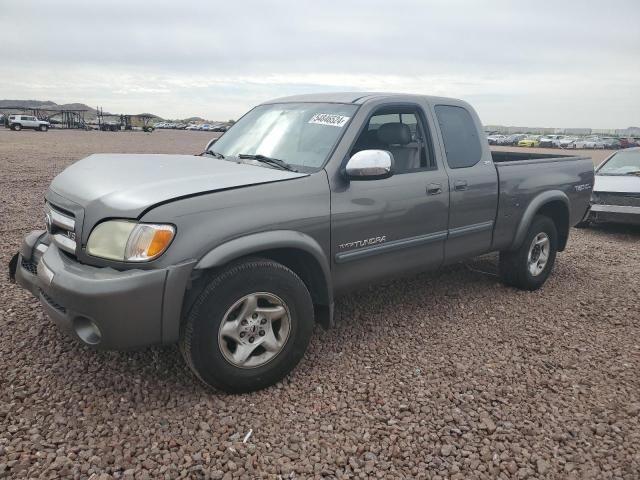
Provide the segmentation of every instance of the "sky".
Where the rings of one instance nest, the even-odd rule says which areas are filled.
[[[332,91],[378,91],[459,97],[473,104],[485,124],[562,127],[621,128],[640,125],[640,0],[579,1],[515,0],[365,0],[176,1],[110,0],[106,3],[82,0],[0,0],[0,99],[30,99],[85,103],[115,113],[154,113],[168,119],[198,116],[213,120],[237,118],[257,103],[285,95]]]

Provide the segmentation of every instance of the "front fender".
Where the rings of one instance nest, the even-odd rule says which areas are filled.
[[[320,267],[326,288],[326,300],[328,305],[333,305],[333,292],[330,268],[326,254],[316,240],[304,233],[288,230],[278,230],[274,231],[262,232],[239,237],[217,246],[204,255],[196,265],[195,269],[207,269],[224,265],[231,261],[241,257],[257,253],[262,251],[282,249],[294,249],[304,251],[312,256]]]
[[[529,228],[535,216],[544,205],[554,201],[561,201],[569,211],[569,200],[566,194],[560,190],[549,190],[541,193],[532,200],[527,207],[518,225],[512,246],[512,250],[519,248],[522,244]]]

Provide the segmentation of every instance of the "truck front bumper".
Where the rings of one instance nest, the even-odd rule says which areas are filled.
[[[189,262],[163,269],[121,271],[110,268],[99,268],[79,263],[52,244],[48,245],[48,235],[42,231],[34,231],[26,237],[13,268],[16,282],[29,291],[39,300],[48,316],[65,332],[85,344],[103,349],[133,349],[151,345],[172,343],[178,340],[183,297],[195,262]]]
[[[640,225],[640,207],[632,206],[604,205],[600,204],[593,204],[590,208],[588,220],[598,223],[616,223],[636,225]]]

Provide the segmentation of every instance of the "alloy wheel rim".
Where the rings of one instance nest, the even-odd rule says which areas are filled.
[[[291,332],[291,317],[287,304],[279,297],[269,292],[256,292],[244,296],[234,303],[226,312],[220,325],[218,336],[219,347],[226,361],[239,368],[255,368],[263,366],[274,359],[283,349],[286,344]]]
[[[548,262],[550,253],[550,241],[548,236],[545,232],[541,232],[533,238],[528,254],[528,260],[527,258],[529,272],[533,277],[540,275],[544,270]]]

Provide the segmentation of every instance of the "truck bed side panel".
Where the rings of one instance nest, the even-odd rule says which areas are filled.
[[[592,160],[586,157],[558,157],[552,158],[511,161],[496,163],[499,181],[499,200],[493,244],[493,250],[510,249],[517,246],[514,242],[518,228],[528,208],[537,198],[550,192],[562,192],[569,200],[569,226],[577,224],[583,217],[588,207],[594,180],[594,170]]]

